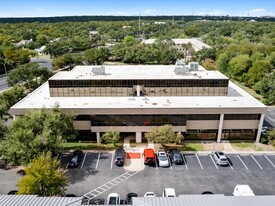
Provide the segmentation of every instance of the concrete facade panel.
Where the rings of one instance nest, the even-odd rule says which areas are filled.
[[[223,127],[223,129],[256,129],[258,128],[259,120],[224,120]]]
[[[200,129],[218,129],[219,125],[219,121],[217,120],[192,120],[187,121],[187,127],[186,125],[187,130]]]

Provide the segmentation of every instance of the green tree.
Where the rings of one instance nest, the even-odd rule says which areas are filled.
[[[65,172],[61,169],[59,160],[51,157],[51,152],[39,156],[31,161],[30,166],[25,169],[26,175],[21,178],[17,184],[19,189],[17,194],[24,194],[28,195],[33,194],[38,194],[41,196],[63,196],[66,190],[65,186],[67,186],[69,182],[68,178]]]
[[[120,133],[118,131],[110,130],[111,131],[107,131],[100,139],[100,140],[102,144],[110,144],[110,143],[114,144],[114,147],[119,140],[120,138]]]
[[[273,127],[273,129],[267,132],[268,141],[274,146],[275,146],[275,130]]]
[[[223,73],[224,74],[228,74],[228,70],[229,64],[228,65],[229,61],[229,58],[227,54],[225,53],[221,53],[218,57],[216,63],[217,69]]]
[[[231,59],[229,63],[230,73],[233,77],[234,78],[238,80],[243,81],[246,79],[246,75],[248,71],[251,66],[251,60],[247,54],[243,54],[245,55],[240,55]]]
[[[103,48],[97,49],[98,48],[94,48],[85,51],[83,56],[85,61],[88,63],[86,64],[95,65],[100,65],[104,63],[108,58],[110,55],[110,53],[108,49],[107,48]]]
[[[267,61],[263,60],[256,60],[253,64],[251,68],[249,70],[247,74],[248,74],[248,82],[247,80],[248,85],[253,85],[261,80],[264,76],[266,74],[270,72],[271,68],[270,64]]]
[[[4,159],[8,162],[14,165],[27,165],[30,161],[32,159],[45,152],[49,151],[54,152],[58,152],[62,150],[62,144],[65,140],[69,139],[73,139],[77,136],[73,125],[74,115],[68,114],[61,112],[57,105],[53,109],[46,109],[30,110],[23,116],[18,116],[12,124],[9,129],[9,131],[5,140],[1,142],[0,149],[0,154],[4,155]]]
[[[253,88],[262,95],[265,99],[265,103],[269,105],[274,104],[275,104],[275,73],[274,70],[271,74],[267,75],[259,82],[255,84]]]
[[[177,143],[182,139],[182,135],[174,132],[173,129],[172,125],[164,125],[145,133],[145,138],[156,143],[164,144],[173,143]]]
[[[31,88],[34,89],[36,88],[43,83],[51,76],[51,72],[45,67],[40,67],[38,63],[27,63],[29,64],[25,64],[21,65],[15,69],[14,69],[8,74],[8,78],[7,81],[9,86],[12,86],[19,83],[23,83],[25,84],[27,88]]]
[[[7,126],[6,126],[4,121],[1,119],[0,120],[0,141],[5,139],[5,138],[7,131]]]
[[[14,86],[10,89],[5,91],[0,94],[0,115],[1,119],[6,119],[10,116],[8,112],[11,106],[12,106],[16,103],[21,99],[26,96],[25,92],[24,94],[25,88],[24,86]]]
[[[53,66],[53,70],[56,70],[62,68],[72,68],[77,65],[82,65],[82,57],[78,54],[74,54],[68,53],[54,59],[52,63]]]

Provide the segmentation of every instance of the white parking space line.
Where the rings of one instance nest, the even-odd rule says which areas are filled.
[[[253,159],[258,165],[260,168],[260,169],[264,169],[262,167],[256,160],[253,156],[254,155],[250,155]]]
[[[264,154],[264,157],[269,161],[271,165],[275,168],[275,166],[271,160]]]
[[[98,166],[101,153],[98,153],[98,156],[96,166],[96,170]]]
[[[158,169],[158,162],[157,155],[155,153],[155,158],[156,162],[155,160],[156,169]]]
[[[81,170],[83,166],[87,155],[87,153],[85,153],[81,166]]]
[[[113,164],[114,153],[112,153],[111,165],[110,167],[112,170]]]
[[[226,156],[227,160],[227,161],[233,171],[233,167],[227,157]]]
[[[181,154],[185,165],[187,170],[188,170],[187,161],[186,163],[185,158],[183,154]]]
[[[215,162],[211,154],[210,157],[217,170],[218,170],[217,164]]]
[[[244,166],[248,171],[248,169],[247,167],[242,160],[238,154],[237,156]]]
[[[200,165],[202,170],[203,170],[203,167],[201,163],[197,154],[195,154],[196,157]]]

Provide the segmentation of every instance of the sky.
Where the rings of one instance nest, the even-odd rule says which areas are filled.
[[[211,15],[216,16],[220,15],[239,16],[275,16],[275,0],[138,0],[140,1],[134,0],[0,0],[0,17],[39,17],[62,16],[100,15],[133,16],[139,15],[143,16],[158,15]]]

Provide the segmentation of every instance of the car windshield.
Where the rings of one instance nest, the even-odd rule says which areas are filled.
[[[221,161],[227,161],[227,159],[223,157],[222,156]]]
[[[219,155],[222,156],[225,154],[222,152],[218,152]]]
[[[159,156],[159,159],[162,161],[167,161],[167,157],[165,156]]]
[[[109,205],[116,205],[117,204],[116,201],[117,198],[115,197],[110,197],[109,201]]]

